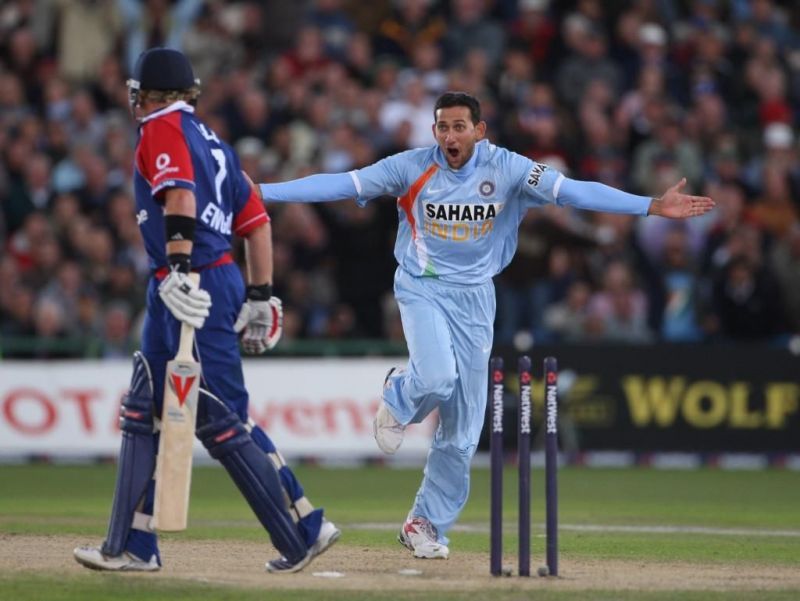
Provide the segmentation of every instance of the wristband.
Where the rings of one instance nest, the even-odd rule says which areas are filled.
[[[249,300],[260,301],[268,301],[272,296],[272,284],[264,284],[262,285],[253,285],[247,286],[247,297]]]
[[[196,219],[190,216],[169,214],[164,217],[165,226],[166,242],[184,241],[193,241],[196,227]]]
[[[171,270],[186,274],[190,273],[191,265],[191,259],[190,255],[183,253],[173,253],[167,255],[167,264]]]

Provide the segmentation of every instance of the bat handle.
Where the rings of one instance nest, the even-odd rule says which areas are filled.
[[[179,360],[188,361],[193,361],[194,327],[184,322],[181,323],[181,328],[178,353],[175,358]],[[197,272],[190,272],[187,277],[196,284],[199,284],[200,276]]]
[[[194,327],[185,323],[181,323],[181,329],[179,347],[178,352],[175,359],[183,361],[194,361],[193,353],[194,333]]]

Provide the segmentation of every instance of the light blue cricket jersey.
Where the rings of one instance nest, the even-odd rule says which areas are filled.
[[[470,160],[458,170],[451,170],[438,146],[410,150],[385,158],[372,165],[343,174],[321,174],[282,183],[259,185],[265,202],[314,202],[338,200],[355,196],[360,206],[378,196],[391,195],[398,197],[399,228],[395,248],[395,257],[401,267],[414,276],[434,277],[457,284],[479,284],[492,278],[510,262],[516,250],[519,225],[527,209],[551,203],[585,209],[641,215],[646,215],[651,199],[634,195],[597,183],[569,179],[554,169],[484,140],[478,143]]]
[[[478,143],[470,160],[458,170],[451,170],[438,146],[411,150],[391,156],[367,167],[352,172],[360,205],[379,195],[391,194],[398,197],[399,228],[395,248],[395,257],[399,264],[412,275],[437,277],[445,281],[462,284],[482,283],[498,273],[511,261],[516,249],[519,224],[528,208],[555,202],[559,187],[564,177],[560,172],[484,140]]]

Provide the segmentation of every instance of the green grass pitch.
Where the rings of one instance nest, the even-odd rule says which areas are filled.
[[[100,600],[124,597],[134,599],[293,599],[377,600],[384,599],[491,599],[495,601],[528,598],[548,600],[642,599],[646,600],[800,600],[799,578],[784,588],[762,590],[743,581],[742,590],[683,590],[676,588],[606,590],[585,583],[572,590],[568,566],[594,565],[601,562],[635,566],[717,565],[733,574],[758,573],[760,567],[800,573],[800,474],[786,470],[745,471],[566,468],[559,475],[562,575],[565,586],[540,587],[532,597],[512,583],[495,587],[491,578],[461,590],[456,583],[431,595],[422,587],[385,589],[377,572],[374,590],[348,590],[346,582],[328,590],[300,587],[272,589],[265,574],[263,586],[206,584],[137,575],[97,574],[65,561],[63,568],[40,567],[34,558],[22,569],[11,567],[16,537],[52,537],[99,543],[105,531],[115,475],[115,466],[0,465],[0,556],[0,599]],[[399,563],[408,564],[408,554],[394,540],[395,531],[406,514],[422,471],[380,468],[346,469],[301,466],[296,470],[312,501],[325,507],[331,518],[344,529],[343,539],[330,553],[358,552],[396,554]],[[255,543],[264,540],[264,534],[223,470],[212,467],[197,467],[194,474],[189,529],[170,538],[185,541],[221,541]],[[488,470],[474,469],[471,498],[451,536],[451,568],[465,557],[488,573]],[[539,469],[533,475],[533,574],[544,555],[543,475]],[[504,549],[509,557],[516,551],[516,472],[511,467],[505,472]],[[272,550],[265,545],[265,561]]]

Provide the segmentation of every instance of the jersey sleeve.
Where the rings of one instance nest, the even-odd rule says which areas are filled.
[[[150,185],[152,196],[157,200],[162,200],[163,192],[169,188],[183,188],[195,191],[194,170],[188,146],[180,125],[180,113],[175,113],[148,122],[143,126],[136,156],[137,169]]]
[[[233,206],[234,214],[233,225],[233,232],[240,237],[245,237],[252,231],[261,225],[270,221],[264,205],[257,192],[250,184],[241,167],[238,156],[230,147],[226,146],[232,168]]]
[[[263,203],[254,189],[252,189],[246,201],[236,213],[233,223],[233,230],[236,235],[240,237],[245,237],[252,231],[270,220]]]
[[[512,185],[517,189],[524,204],[527,208],[557,203],[559,188],[564,178],[561,172],[542,163],[539,163],[521,155],[509,151],[507,175],[512,179]]]
[[[265,202],[323,202],[343,200],[357,196],[354,176],[350,173],[339,173],[335,174],[318,174],[280,183],[258,184]]]
[[[390,156],[366,167],[359,169],[350,172],[356,187],[357,201],[360,206],[364,206],[371,199],[384,195],[400,196],[405,193],[408,186],[410,172],[413,166],[420,162],[414,160],[414,151],[408,151]]]

